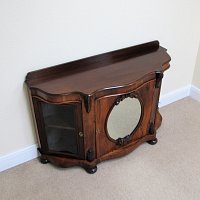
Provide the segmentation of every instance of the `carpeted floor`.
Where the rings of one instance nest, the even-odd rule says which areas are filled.
[[[32,199],[37,200],[199,200],[200,198],[200,107],[200,103],[190,98],[189,97],[164,107],[160,110],[163,117],[163,123],[157,134],[158,142],[156,145],[152,146],[146,143],[140,146],[129,155],[118,159],[107,161],[98,165],[98,170],[96,174],[90,175],[80,168],[76,167],[66,169],[62,169],[55,167],[50,164],[44,165],[40,164],[36,159],[0,173],[0,200],[28,200]]]

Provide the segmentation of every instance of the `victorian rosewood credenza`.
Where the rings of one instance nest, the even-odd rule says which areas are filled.
[[[169,68],[170,56],[167,54],[166,49],[160,46],[158,41],[155,41],[122,49],[90,57],[75,61],[39,70],[28,73],[25,81],[27,85],[38,138],[40,157],[41,163],[46,163],[50,162],[61,167],[80,166],[84,168],[88,173],[94,173],[97,169],[97,164],[102,161],[123,156],[132,151],[143,142],[147,142],[152,145],[157,143],[156,131],[161,124],[162,118],[158,110],[158,104],[162,79],[164,71]]]

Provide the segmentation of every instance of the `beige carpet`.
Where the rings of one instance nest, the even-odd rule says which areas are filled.
[[[200,103],[190,98],[187,98],[169,105],[162,108],[161,111],[163,118],[163,122],[161,127],[158,132],[158,143],[154,146],[145,143],[139,147],[129,155],[122,158],[104,162],[98,165],[98,170],[96,174],[90,175],[80,168],[76,167],[74,168],[62,169],[55,167],[50,164],[44,165],[40,164],[36,159],[16,167],[0,173],[0,200],[27,200],[31,199],[44,200],[134,200],[200,200]]]

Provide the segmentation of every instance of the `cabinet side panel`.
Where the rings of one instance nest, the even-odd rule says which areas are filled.
[[[36,119],[34,108],[33,101],[31,94],[31,90],[27,87],[28,94],[30,107],[31,107],[31,111],[34,125],[34,129],[36,134],[37,142],[39,146],[40,147],[41,147],[39,135],[38,130]]]

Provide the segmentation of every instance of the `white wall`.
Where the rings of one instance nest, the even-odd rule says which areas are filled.
[[[6,0],[0,0],[0,92],[1,96],[0,113],[0,155],[4,155],[35,143],[35,138],[25,90],[23,84],[26,73],[30,71],[89,56],[153,40],[158,39],[163,46],[167,48],[172,58],[171,68],[165,75],[163,84],[162,95],[185,86],[191,84],[197,51],[200,32],[198,21],[200,4],[199,0],[187,1],[189,0],[170,0],[166,1],[158,0],[142,0],[138,1],[126,0],[102,0],[100,1],[90,0]]]
[[[199,43],[199,48],[197,56],[195,68],[193,78],[193,82],[192,82],[194,86],[195,86],[200,89],[200,45]]]

